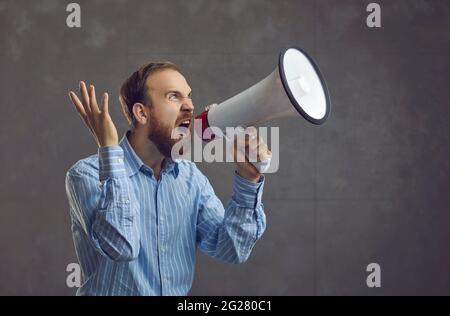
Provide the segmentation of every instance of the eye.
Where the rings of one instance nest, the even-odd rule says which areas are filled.
[[[170,94],[169,95],[169,99],[170,101],[174,101],[178,100],[178,98],[177,94],[173,93],[172,93]]]

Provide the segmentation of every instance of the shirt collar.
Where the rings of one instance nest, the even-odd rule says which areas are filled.
[[[126,168],[127,173],[130,177],[134,175],[138,172],[145,169],[152,171],[150,167],[146,166],[140,158],[136,153],[131,145],[128,140],[128,136],[130,131],[127,131],[122,138],[119,144],[122,148],[124,152],[125,170]],[[176,179],[179,172],[179,163],[177,159],[165,158],[164,168],[161,173],[172,173]]]

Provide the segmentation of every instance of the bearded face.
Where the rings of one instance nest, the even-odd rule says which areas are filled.
[[[167,122],[160,120],[153,115],[150,115],[148,139],[153,142],[163,156],[167,158],[171,156],[172,148],[177,142],[182,141],[184,137],[189,137],[192,130],[192,114],[188,115],[184,114],[173,123]],[[179,154],[182,155],[183,153],[183,147],[181,147]]]
[[[147,80],[147,94],[150,100],[149,106],[148,127],[148,139],[153,142],[163,156],[170,157],[173,145],[187,136],[186,131],[192,129],[193,110],[194,108],[191,97],[192,92],[183,75],[176,70],[167,69],[152,74]],[[173,132],[175,128],[180,128],[184,133],[177,131]]]

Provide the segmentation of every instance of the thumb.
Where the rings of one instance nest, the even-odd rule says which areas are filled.
[[[204,110],[204,111],[208,111],[214,107],[218,105],[216,104],[209,104],[211,105],[207,105]]]

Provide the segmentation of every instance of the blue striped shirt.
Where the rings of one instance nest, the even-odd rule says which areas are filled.
[[[146,166],[134,151],[125,134],[118,146],[101,147],[96,155],[80,160],[66,174],[66,191],[70,205],[71,225],[75,248],[82,272],[82,284],[76,295],[186,295],[192,286],[197,247],[209,256],[228,263],[242,263],[248,258],[252,249],[265,230],[266,222],[261,199],[264,182],[263,177],[259,183],[252,183],[234,174],[232,196],[225,209],[207,179],[191,161],[166,159],[158,181],[150,167]]]

